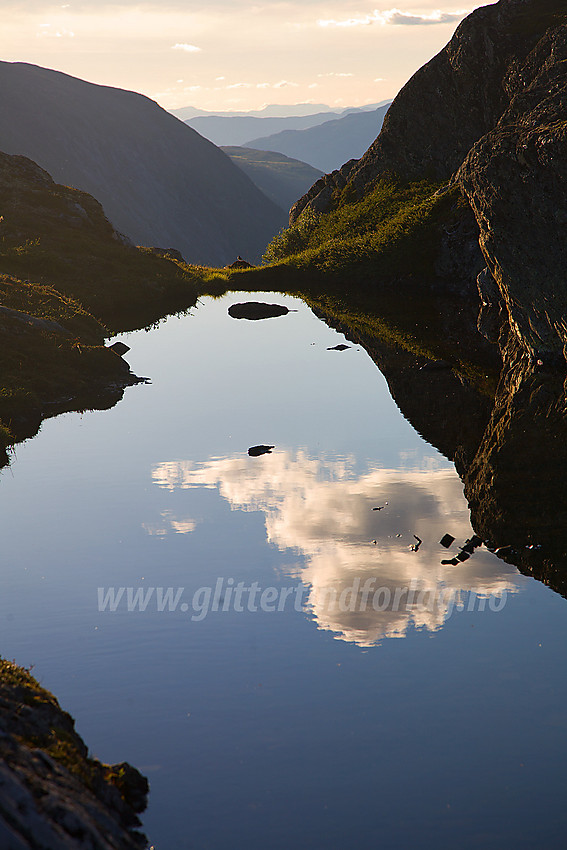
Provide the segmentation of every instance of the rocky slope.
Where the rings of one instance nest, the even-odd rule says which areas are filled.
[[[113,225],[136,244],[178,248],[189,262],[223,266],[238,254],[251,258],[258,257],[271,237],[285,224],[285,217],[220,150],[148,98],[132,92],[91,84],[62,73],[27,64],[0,62],[0,151],[27,156],[49,172],[56,181],[85,191],[97,198]]]
[[[0,658],[0,845],[7,850],[73,850],[80,847],[101,850],[138,850],[148,845],[145,836],[136,830],[140,823],[137,814],[145,809],[148,790],[148,781],[129,764],[105,765],[89,757],[87,748],[75,730],[72,718],[62,710],[54,696],[40,685],[28,671]]]

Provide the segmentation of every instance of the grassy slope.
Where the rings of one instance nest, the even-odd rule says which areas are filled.
[[[333,211],[320,216],[307,207],[294,225],[275,237],[265,252],[264,262],[269,264],[282,263],[297,269],[320,273],[333,277],[346,275],[362,278],[371,273],[373,280],[399,277],[432,275],[438,239],[434,235],[442,221],[449,221],[458,202],[456,190],[439,192],[439,186],[428,181],[408,184],[390,175],[382,178],[371,193],[361,200],[348,202],[348,198],[337,199],[338,203]]]

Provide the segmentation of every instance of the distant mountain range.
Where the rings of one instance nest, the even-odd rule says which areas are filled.
[[[303,130],[323,123],[333,119],[339,119],[351,113],[373,112],[380,104],[373,104],[364,107],[332,110],[324,106],[320,110],[318,105],[309,113],[294,114],[294,107],[269,107],[258,112],[242,113],[207,113],[184,119],[187,124],[215,144],[221,146],[232,146],[249,145],[254,147],[250,140],[272,135],[287,130]],[[290,114],[267,114],[272,111],[290,109]],[[257,149],[266,149],[259,145]]]
[[[173,115],[186,122],[198,116],[235,117],[254,117],[258,118],[291,117],[307,116],[322,113],[344,114],[351,111],[372,110],[391,101],[382,101],[377,103],[367,104],[360,107],[352,107],[340,108],[318,103],[303,103],[287,105],[277,104],[269,104],[259,110],[241,111],[223,111],[205,110],[190,106],[177,109],[169,110]]]
[[[207,140],[146,97],[129,91],[91,84],[68,75],[29,64],[0,62],[0,150],[10,154],[24,154],[49,172],[57,182],[86,191],[99,200],[112,224],[137,244],[178,248],[189,262],[222,266],[240,254],[251,260],[258,259],[272,236],[286,224],[286,215],[260,191],[239,167]]]
[[[287,129],[272,135],[255,138],[244,143],[244,147],[265,150],[276,151],[308,164],[327,173],[339,168],[347,161],[360,158],[376,138],[381,130],[383,121],[390,104],[388,103],[372,111],[356,111],[334,120],[328,120],[306,129]]]
[[[277,104],[267,105],[260,110],[242,111],[215,111],[199,109],[191,106],[178,109],[170,110],[170,112],[181,120],[187,121],[198,116],[237,117],[257,117],[257,118],[298,116],[315,114],[321,112],[330,112],[339,111],[325,104],[306,103],[306,104],[283,105]]]
[[[309,165],[276,152],[255,150],[247,147],[225,147],[221,148],[232,160],[237,166],[241,168],[267,197],[287,212],[296,201],[322,176],[321,172]]]

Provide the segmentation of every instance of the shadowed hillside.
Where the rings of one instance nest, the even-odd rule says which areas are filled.
[[[239,254],[256,259],[270,239],[285,223],[285,217],[221,151],[148,98],[128,91],[90,84],[62,73],[27,64],[0,62],[0,150],[29,157],[49,172],[56,181],[91,193],[102,205],[112,224],[137,244],[178,248],[189,262],[223,265]]]

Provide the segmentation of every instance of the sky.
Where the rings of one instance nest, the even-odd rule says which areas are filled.
[[[244,111],[262,108],[265,104],[322,103],[339,108],[379,102],[394,96],[411,75],[447,43],[459,22],[468,12],[485,4],[458,0],[450,4],[428,0],[398,0],[397,6],[376,8],[362,0],[296,0],[254,3],[243,0],[166,0],[163,4],[150,0],[107,2],[103,0],[75,0],[64,4],[40,0],[0,0],[2,23],[0,31],[0,59],[13,62],[26,62],[55,69],[92,82],[142,92],[169,110],[189,106],[212,111]]]

